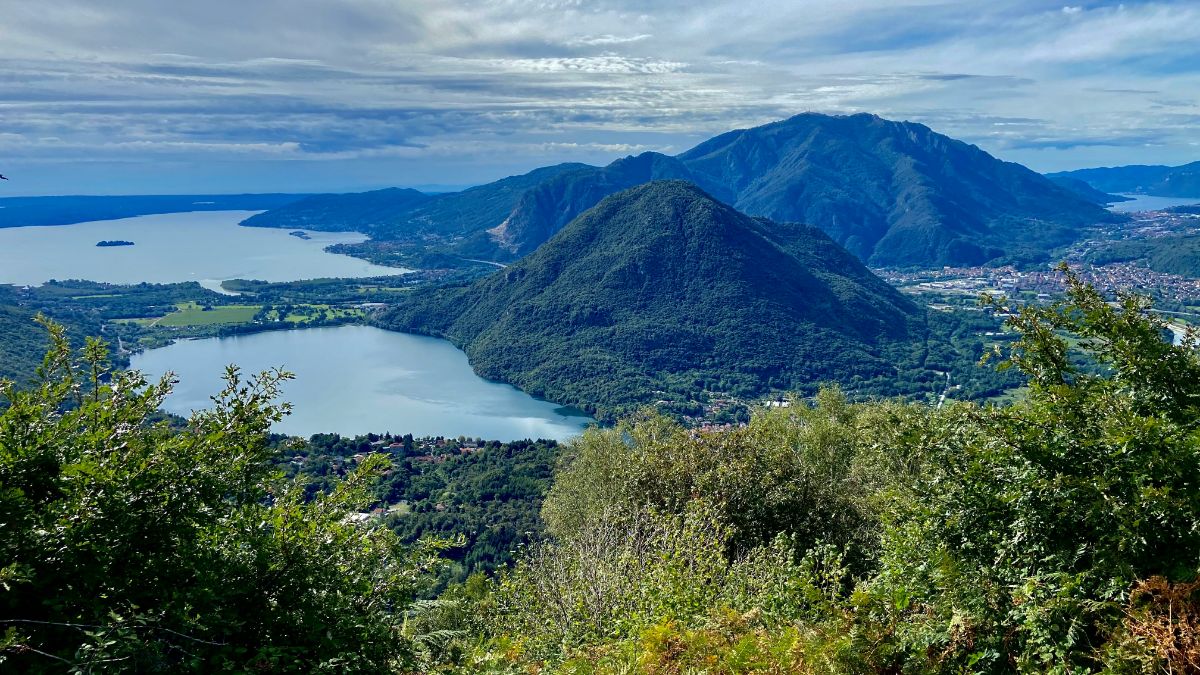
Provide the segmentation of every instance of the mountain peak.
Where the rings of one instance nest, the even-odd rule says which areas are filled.
[[[996,159],[979,148],[937,133],[920,123],[891,121],[867,113],[839,117],[806,112],[776,123],[722,134],[676,157],[699,180],[730,187],[730,203],[745,213],[775,220],[804,222],[817,226],[866,261],[878,266],[921,266],[979,264],[1000,258],[1041,259],[1050,249],[1073,241],[1078,228],[1114,218],[1109,212],[1024,167]]]
[[[657,180],[610,195],[569,223],[534,252],[495,274],[456,290],[415,294],[383,320],[393,327],[442,336],[462,345],[480,373],[574,405],[639,401],[662,384],[647,382],[648,374],[680,382],[736,380],[745,393],[806,386],[834,376],[871,379],[892,371],[880,345],[905,343],[924,330],[921,311],[820,231],[803,225],[781,224],[746,216],[685,180]],[[615,393],[614,382],[637,384]]]
[[[441,261],[449,256],[509,261],[530,253],[578,215],[611,194],[653,180],[676,179],[693,182],[713,197],[745,213],[782,222],[804,222],[820,228],[861,259],[877,266],[922,267],[1042,260],[1053,248],[1075,241],[1081,228],[1116,217],[1087,198],[1019,165],[998,160],[977,147],[939,134],[921,123],[888,120],[872,114],[830,115],[808,112],[762,126],[726,132],[674,157],[655,152],[627,156],[601,168],[576,163],[552,166],[455,193],[424,196],[388,192],[325,197],[253,217],[247,224],[356,230],[402,243],[394,248]],[[1182,174],[1171,179],[1172,188],[1186,178]]]

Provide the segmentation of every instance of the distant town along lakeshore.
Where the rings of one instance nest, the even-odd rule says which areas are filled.
[[[133,246],[135,242],[124,240],[104,240],[97,242],[96,246],[99,247]]]

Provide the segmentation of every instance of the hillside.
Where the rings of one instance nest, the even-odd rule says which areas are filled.
[[[1133,193],[1169,197],[1200,197],[1200,161],[1176,167],[1153,165],[1135,165],[1084,169],[1050,174],[1051,178],[1066,177],[1083,181],[1095,189],[1106,192]]]
[[[534,250],[577,216],[611,194],[655,180],[678,179],[696,183],[718,198],[729,201],[732,196],[721,185],[708,182],[692,174],[679,160],[659,153],[649,152],[620,159],[603,168],[590,167],[561,174],[541,183],[525,192],[504,222],[488,231],[489,238],[494,244],[518,257]]]
[[[449,237],[481,232],[502,222],[509,214],[525,191],[562,173],[587,168],[585,164],[561,164],[543,168],[458,192],[435,195],[425,195],[415,190],[395,189],[336,195],[323,195],[294,204],[288,208],[269,211],[246,219],[242,224],[249,226],[289,228],[304,226],[313,229],[337,229],[329,225],[320,225],[323,221],[339,225],[343,224],[381,239],[419,238],[425,235],[437,235]]]
[[[1097,205],[1096,195],[1081,196],[1017,164],[1000,161],[977,148],[936,133],[921,124],[887,121],[871,115],[841,117],[805,113],[781,122],[722,134],[674,158],[654,152],[623,158],[605,167],[564,164],[415,203],[394,193],[391,205],[378,193],[324,197],[250,218],[244,224],[295,227],[320,221],[349,222],[384,243],[351,252],[368,257],[382,249],[411,256],[448,255],[508,262],[530,252],[573,219],[608,195],[653,180],[683,178],[745,213],[782,222],[805,222],[819,227],[866,262],[881,266],[932,266],[981,263],[996,260],[1042,260],[1051,248],[1073,242],[1080,227],[1117,217]]]
[[[463,347],[480,375],[512,383],[531,393],[605,414],[660,399],[687,398],[703,390],[754,396],[775,389],[807,388],[826,379],[861,385],[877,378],[896,377],[897,365],[886,353],[889,348],[924,349],[924,313],[822,233],[807,226],[778,224],[745,216],[684,181],[657,181],[610,196],[580,216],[526,258],[471,285],[422,291],[384,315],[381,322],[390,328],[442,336]]]
[[[398,215],[406,213],[429,200],[430,196],[411,189],[390,188],[362,193],[314,195],[293,203],[248,218],[241,223],[248,226],[327,231],[352,231],[371,232],[384,225],[393,222]]]
[[[1132,198],[1104,192],[1097,190],[1087,183],[1079,179],[1066,176],[1056,175],[1049,177],[1052,182],[1072,192],[1083,199],[1099,205],[1105,205],[1128,201]]]
[[[804,113],[780,122],[719,135],[678,157],[693,173],[725,186],[736,195],[733,205],[743,212],[782,221],[806,222],[818,227],[872,266],[925,266],[977,264],[999,259],[1034,260],[1045,258],[1049,249],[1073,241],[1079,228],[1114,216],[1019,164],[1001,161],[976,147],[936,133],[921,124],[891,121],[865,114],[840,117]]]
[[[1144,239],[1133,239],[1114,242],[1090,255],[1087,260],[1094,264],[1139,261],[1154,271],[1167,274],[1174,274],[1192,278],[1200,278],[1200,235],[1191,235],[1183,234]]]

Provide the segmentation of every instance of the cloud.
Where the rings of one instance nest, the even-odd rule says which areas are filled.
[[[647,34],[641,34],[625,36],[619,36],[608,34],[604,35],[599,35],[581,36],[567,40],[566,44],[573,47],[586,46],[603,46],[627,44],[650,39],[654,36]]]
[[[309,179],[277,167],[312,162],[339,169],[365,184],[481,181],[563,160],[602,163],[632,151],[683,149],[713,134],[812,110],[835,113],[866,111],[919,121],[1007,158],[1048,170],[1093,162],[1183,162],[1190,158],[1200,95],[1200,8],[1188,0],[1106,1],[1057,6],[1040,0],[845,0],[841,2],[746,0],[347,0],[335,4],[316,0],[220,0],[165,5],[157,0],[60,0],[49,5],[2,0],[5,19],[0,25],[0,108],[4,109],[0,142],[6,165],[56,165],[33,190],[68,191],[74,165],[139,158],[164,179],[212,181],[236,164],[239,189],[275,189]],[[129,177],[114,171],[113,185],[125,185]],[[246,185],[258,175],[277,183]]]

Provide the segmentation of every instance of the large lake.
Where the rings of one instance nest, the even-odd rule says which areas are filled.
[[[358,326],[268,332],[243,336],[182,341],[133,356],[132,365],[154,379],[171,370],[177,374],[180,381],[164,408],[181,416],[210,405],[209,397],[219,391],[224,367],[234,362],[248,374],[279,366],[296,373],[296,379],[284,384],[283,398],[294,405],[293,414],[275,427],[278,432],[301,436],[327,431],[347,435],[371,432],[400,434],[480,437],[505,441],[526,438],[564,439],[578,434],[590,420],[580,413],[536,399],[508,385],[486,381],[472,373],[465,354],[446,341]]]
[[[302,239],[280,229],[243,227],[237,223],[256,212],[220,211],[151,215],[117,220],[88,222],[70,225],[0,228],[0,283],[37,285],[52,279],[79,279],[126,284],[143,282],[160,283],[196,281],[216,291],[220,281],[237,278],[282,281],[328,277],[359,277],[398,274],[408,270],[375,265],[357,258],[325,252],[323,248],[336,243],[352,243],[364,240],[366,235],[355,233],[308,232],[309,239]],[[123,240],[135,242],[133,246],[96,247],[100,240]]]
[[[1120,202],[1110,205],[1109,209],[1116,212],[1126,213],[1131,212],[1160,210],[1177,206],[1191,205],[1200,203],[1200,197],[1181,198],[1131,194],[1122,194],[1121,196],[1129,197],[1131,201]]]

